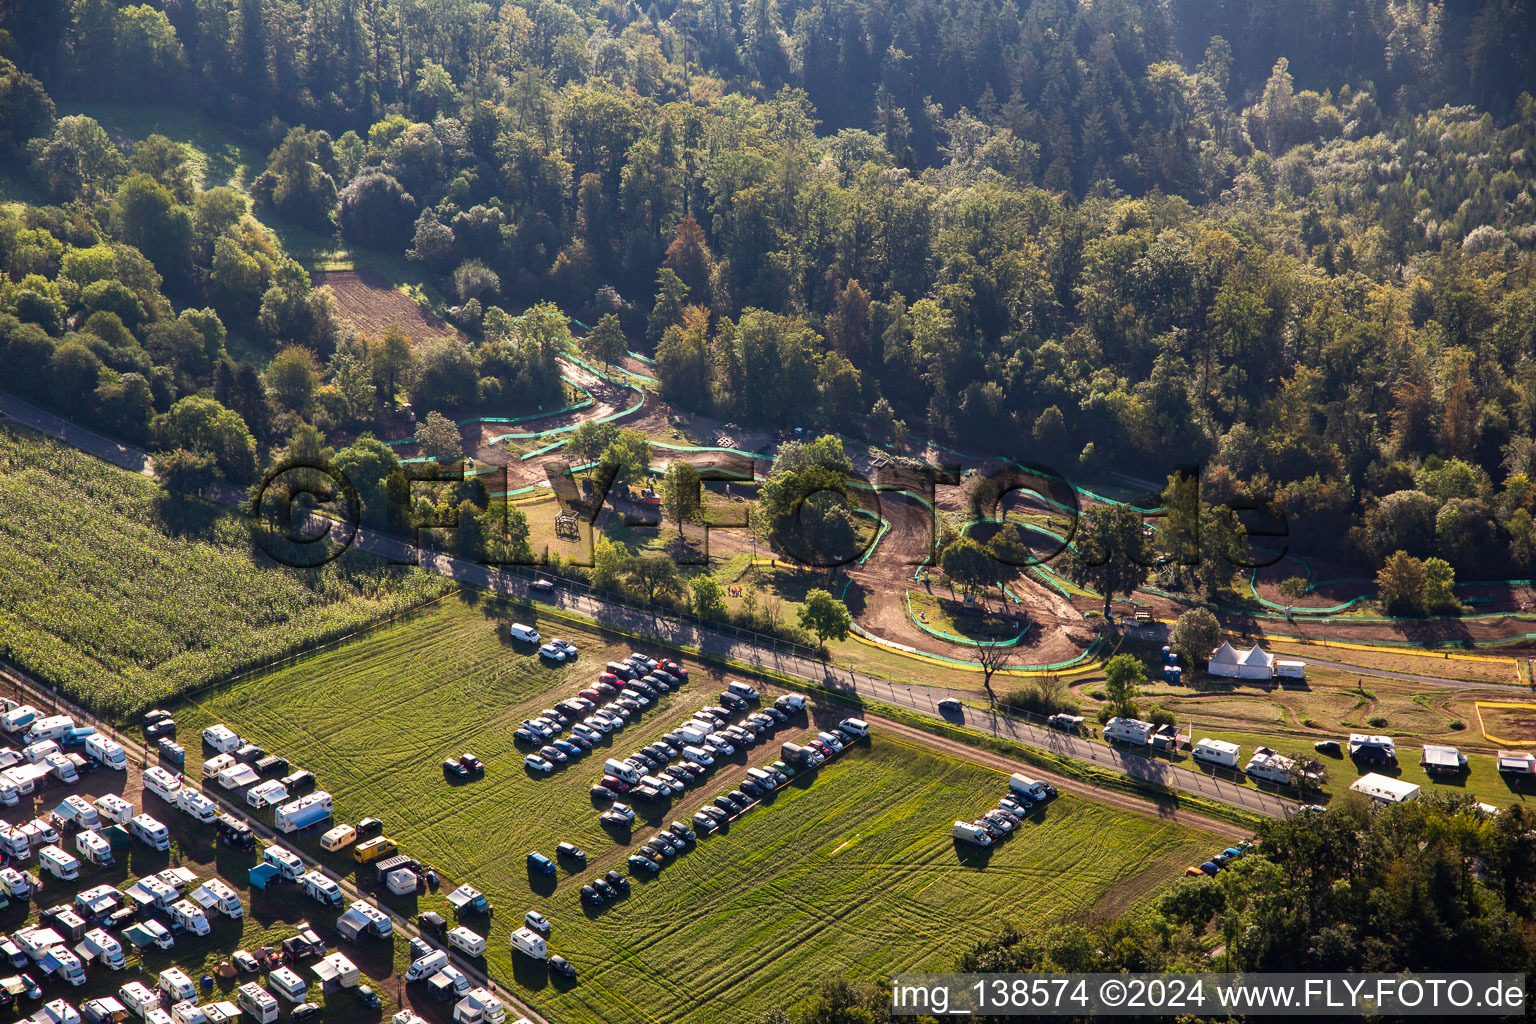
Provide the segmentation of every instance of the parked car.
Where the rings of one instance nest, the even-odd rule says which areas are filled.
[[[959,700],[955,698],[946,698],[939,701],[937,706],[939,711],[944,714],[959,714],[963,712],[963,703]]]
[[[603,897],[592,885],[583,885],[580,890],[580,897],[583,903],[592,906],[600,906],[605,902]]]
[[[577,975],[576,969],[564,957],[553,953],[548,959],[549,968],[554,972],[568,979],[575,979]]]
[[[552,773],[555,768],[554,764],[542,757],[536,754],[530,754],[525,756],[524,763],[528,768],[534,771],[546,774]]]
[[[557,856],[567,858],[580,863],[585,863],[587,856],[586,852],[572,843],[565,841],[561,841],[556,848]]]
[[[538,754],[546,760],[556,764],[562,765],[568,762],[568,756],[554,745],[545,745],[539,749]]]
[[[595,785],[588,791],[592,799],[605,802],[611,802],[617,798],[617,794],[612,790],[605,786],[601,785]]]
[[[528,910],[525,915],[525,922],[527,926],[545,935],[549,935],[552,927],[550,922],[545,916],[538,912],[533,910]]]
[[[608,870],[604,876],[610,885],[614,887],[620,894],[627,894],[630,889],[630,884],[627,878],[621,873],[615,870]]]
[[[629,856],[626,860],[631,867],[646,871],[650,873],[654,873],[660,870],[661,866],[658,862],[648,857],[643,856],[637,853]]]
[[[592,881],[592,886],[608,901],[616,900],[619,895],[618,891],[603,878],[597,878]]]

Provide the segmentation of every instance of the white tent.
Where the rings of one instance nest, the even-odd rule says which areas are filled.
[[[1217,676],[1237,676],[1241,658],[1229,642],[1224,642],[1212,654],[1208,662],[1208,673]]]
[[[1399,803],[1417,798],[1421,790],[1419,785],[1375,773],[1369,773],[1360,777],[1350,787],[1351,791],[1360,793],[1382,803]]]
[[[1238,651],[1227,641],[1212,653],[1208,663],[1208,673],[1215,676],[1261,679],[1273,678],[1275,657],[1265,651],[1257,644],[1247,651]]]

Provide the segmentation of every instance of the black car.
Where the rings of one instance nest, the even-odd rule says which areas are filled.
[[[583,885],[580,890],[580,897],[583,903],[592,906],[599,906],[603,904],[604,900],[603,896],[591,885]]]
[[[696,777],[702,778],[706,773],[707,769],[702,765],[694,761],[690,760],[681,762],[681,766]]]
[[[470,776],[470,770],[455,759],[445,759],[442,766],[445,774],[451,776],[459,778],[466,778]]]
[[[154,722],[145,728],[146,738],[152,740],[163,737],[175,735],[177,727],[174,719],[167,718]]]
[[[722,691],[720,695],[720,701],[722,705],[734,711],[746,711],[750,706],[747,701],[727,691]]]
[[[742,780],[739,785],[744,792],[753,797],[758,797],[762,795],[763,789],[761,785],[754,779],[748,778]]]
[[[783,724],[788,722],[788,717],[783,711],[773,706],[769,706],[763,709],[764,713],[774,718],[776,722]]]
[[[568,760],[567,754],[552,746],[547,745],[540,748],[538,752],[540,756],[553,763],[558,764],[566,764]]]
[[[630,888],[630,883],[627,877],[615,870],[609,870],[605,876],[606,881],[618,891],[621,893],[627,893]]]
[[[678,748],[682,745],[686,745],[686,742],[677,731],[673,731],[663,734],[661,741]]]
[[[740,812],[741,808],[737,803],[727,796],[719,796],[713,800],[714,806],[730,815],[736,814]]]
[[[590,794],[593,799],[605,802],[612,802],[617,799],[617,795],[613,791],[602,785],[595,785],[590,789]]]
[[[714,706],[707,706],[703,710],[709,713],[719,721],[722,725],[727,724],[732,720],[733,716],[731,710],[727,707],[716,705]]]
[[[383,833],[383,823],[380,819],[373,817],[365,817],[356,824],[356,838],[360,841],[378,836]]]
[[[442,935],[446,930],[446,920],[441,914],[434,911],[427,911],[418,915],[417,923],[423,932],[436,935]]]
[[[697,838],[696,833],[685,825],[680,821],[674,821],[667,827],[674,835],[688,842],[694,842]]]
[[[593,743],[582,736],[572,734],[566,741],[576,746],[584,753],[589,753],[593,748]]]
[[[153,709],[144,713],[142,720],[144,727],[147,728],[162,721],[172,718],[172,714],[168,710],[162,709]]]
[[[648,774],[659,768],[661,763],[655,758],[643,751],[638,751],[630,756],[627,760],[632,762],[636,762],[634,766],[639,769]]]
[[[677,677],[670,672],[662,668],[658,668],[652,671],[651,675],[665,683],[670,687],[675,687],[678,683]]]
[[[659,693],[669,693],[672,687],[668,682],[654,673],[650,676],[646,677],[646,681],[653,689]]]
[[[593,879],[592,885],[607,900],[614,900],[618,898],[619,894],[615,888],[604,879]]]
[[[721,807],[710,805],[706,805],[700,809],[700,812],[715,821],[717,825],[724,824],[728,817],[727,813]]]
[[[294,1007],[289,1020],[296,1021],[303,1021],[317,1019],[323,1012],[323,1006],[310,1002],[306,1002]]]
[[[296,793],[313,789],[317,780],[312,772],[300,769],[279,780],[290,793]]]
[[[676,856],[678,851],[668,842],[657,837],[654,837],[645,843],[645,848],[653,851],[664,860],[670,859]]]
[[[734,790],[727,794],[730,799],[743,806],[751,801],[746,794],[739,790]]]
[[[530,746],[538,744],[541,740],[533,732],[525,727],[521,727],[514,731],[514,739],[517,743]]]
[[[549,968],[556,973],[568,979],[575,979],[577,975],[574,966],[562,956],[553,953],[548,959]]]

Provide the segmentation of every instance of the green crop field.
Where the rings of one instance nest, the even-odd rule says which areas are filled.
[[[175,709],[185,737],[217,720],[312,771],[336,798],[338,821],[376,814],[405,851],[486,892],[499,910],[490,923],[488,970],[552,1020],[571,1022],[743,1021],[762,1009],[792,1005],[820,978],[848,974],[875,979],[900,969],[949,967],[958,952],[1011,917],[1037,925],[1124,907],[1158,890],[1212,842],[1190,830],[1066,795],[989,853],[957,848],[948,831],[955,817],[974,818],[995,803],[1006,782],[999,773],[879,735],[780,792],[718,836],[706,838],[614,906],[584,911],[577,894],[581,881],[608,867],[625,871],[626,845],[650,838],[650,826],[618,838],[602,830],[587,791],[601,773],[598,757],[623,755],[671,728],[710,699],[719,682],[694,666],[691,681],[579,763],[546,779],[528,776],[511,736],[518,722],[581,688],[619,647],[582,627],[537,609],[504,606],[469,595],[451,597],[348,641],[208,693]],[[811,720],[793,723],[746,755],[739,753],[652,823],[689,816],[702,801],[733,787],[746,765],[775,758],[779,744],[836,719],[836,711],[813,709]],[[576,985],[556,985],[538,964],[511,957],[507,936],[531,907],[555,922],[551,946],[581,971]],[[573,666],[550,667],[496,629],[509,616],[577,641],[584,653]],[[532,882],[523,859],[534,848],[552,855],[559,840],[573,840],[591,855],[586,869]],[[487,777],[464,784],[445,780],[440,761],[467,748],[487,760]],[[406,913],[447,906],[437,895],[385,902]],[[344,855],[326,857],[340,871],[355,867]]]
[[[242,513],[188,501],[167,502],[153,480],[116,468],[26,430],[0,426],[0,648],[0,655],[110,718],[348,632],[447,591],[451,584],[419,569],[387,566],[354,552],[316,571],[261,564]]]

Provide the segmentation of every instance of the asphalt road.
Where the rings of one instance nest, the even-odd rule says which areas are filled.
[[[594,595],[560,590],[546,599],[550,605],[614,626],[742,661],[864,699],[888,702],[939,719],[938,701],[975,695],[936,686],[897,684],[737,639],[731,635],[629,607]],[[1163,760],[968,707],[961,715],[948,719],[1000,738],[1015,741],[1269,817],[1286,818],[1301,805],[1253,786],[1226,783],[1200,771],[1177,767]],[[425,550],[403,541],[360,528],[352,543],[357,549],[398,562],[414,564],[461,582],[518,597],[533,597],[523,576]],[[0,391],[0,413],[118,466],[142,473],[152,473],[151,457]],[[228,506],[240,505],[246,494],[232,487],[219,486],[205,496]],[[312,525],[330,527],[330,521],[314,518]]]

